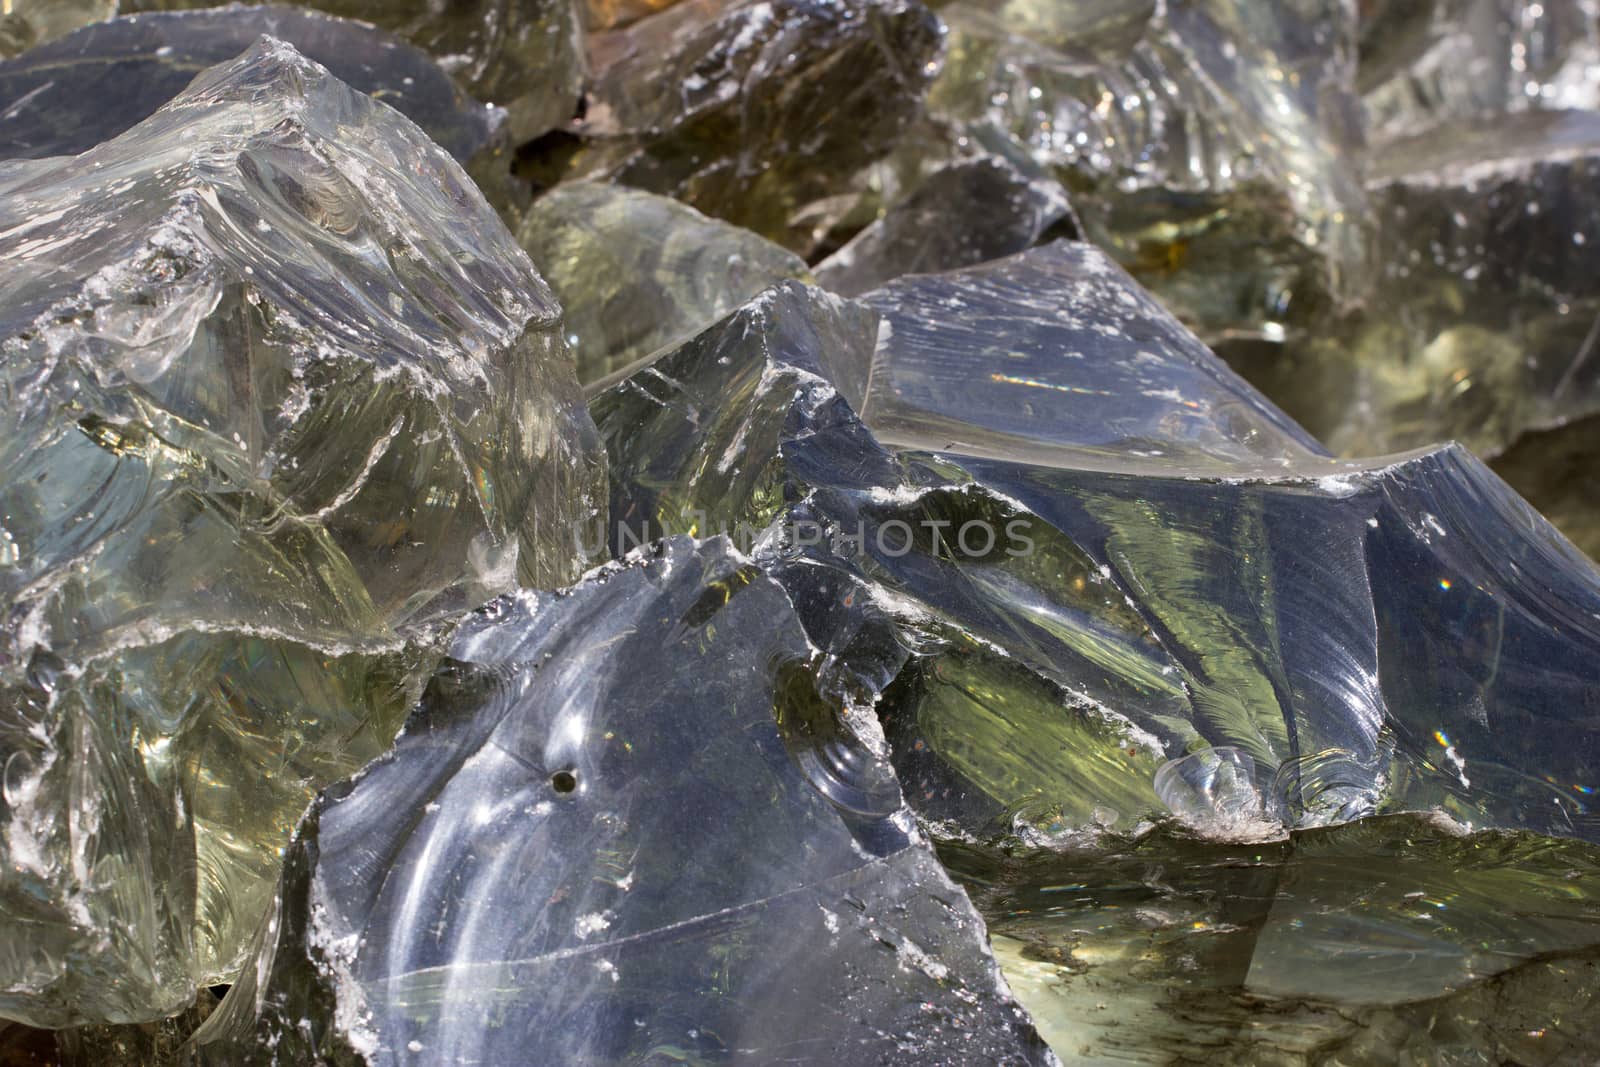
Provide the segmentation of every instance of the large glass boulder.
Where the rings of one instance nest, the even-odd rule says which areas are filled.
[[[459,167],[399,113],[347,87],[282,42],[265,38],[123,134],[80,155],[0,164],[0,391],[0,580],[8,606],[0,637],[0,1015],[44,1026],[155,1019],[193,1003],[195,986],[231,978],[267,902],[293,825],[316,788],[357,768],[386,747],[450,629],[463,612],[521,583],[562,584],[579,570],[578,532],[603,503],[604,467],[560,337],[558,307],[528,259]]]
[[[901,798],[871,715],[825,700],[816,687],[817,654],[781,587],[727,543],[676,538],[598,571],[563,594],[520,593],[492,602],[465,624],[393,752],[315,801],[289,854],[280,903],[250,967],[194,1042],[203,1063],[623,1063],[1056,1064],[999,976],[978,915],[939,865]]]
[[[1011,830],[1019,818],[1038,828],[1130,827],[1152,813],[1186,806],[1183,768],[1159,778],[1162,763],[1236,751],[1228,773],[1270,825],[1315,826],[1393,810],[1444,809],[1463,823],[1594,839],[1592,706],[1600,612],[1600,573],[1470,454],[1455,446],[1357,463],[1334,460],[1206,350],[1098,250],[1062,243],[970,270],[905,279],[854,304],[793,285],[777,288],[591,403],[612,458],[613,541],[688,528],[747,536],[757,557],[786,583],[843,686],[874,694],[914,806],[975,835]]]
[[[1600,572],[1466,450],[1452,445],[1356,463],[1334,459],[1220,362],[1101,251],[1060,243],[972,269],[903,279],[853,301],[786,282],[591,401],[612,460],[613,548],[664,530],[729,531],[785,587],[822,659],[822,689],[877,713],[906,799],[987,918],[1003,971],[1059,1055],[1086,1064],[1235,1055],[1252,1063],[1569,1061],[1589,1044],[1600,912],[1584,881],[1597,859],[1595,692],[1600,636]]]

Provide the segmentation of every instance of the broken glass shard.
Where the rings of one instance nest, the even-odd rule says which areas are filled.
[[[1600,81],[1595,72],[1600,59],[1600,13],[1591,0],[1379,0],[1363,4],[1360,46],[1360,86],[1369,124],[1377,141],[1417,133],[1437,123],[1542,108],[1600,108]]]
[[[1272,837],[1219,839],[1166,823],[1141,832],[1054,840],[1049,850],[1015,844],[1003,850],[951,843],[940,854],[983,910],[1006,976],[1053,1047],[1091,1065],[1162,1059],[1288,1063],[1576,1063],[1599,1035],[1592,1020],[1600,965],[1600,898],[1593,892],[1600,856],[1593,845],[1518,832],[1470,831],[1438,815],[1394,815]]]
[[[1050,229],[1064,220],[1073,237],[1077,233],[1065,192],[1054,180],[1029,176],[999,157],[988,156],[946,165],[923,180],[903,199],[817,267],[817,281],[830,290],[853,297],[902,275],[949,270],[1007,256],[1033,246]]]
[[[1370,455],[1455,438],[1485,457],[1498,454],[1525,432],[1547,428],[1600,410],[1600,359],[1596,358],[1600,304],[1591,281],[1600,267],[1600,237],[1593,220],[1593,191],[1600,168],[1600,114],[1549,111],[1452,124],[1387,146],[1374,157],[1370,193],[1379,227],[1383,283],[1361,312],[1292,337],[1254,375],[1291,411],[1341,454]]]
[[[809,277],[805,263],[792,253],[748,231],[705,216],[687,205],[658,195],[607,183],[575,182],[559,186],[535,202],[521,224],[518,236],[561,304],[568,343],[575,355],[580,382],[596,381],[646,357],[666,345],[684,341],[781,279]]]
[[[0,116],[0,159],[76,155],[125,132],[179,94],[203,70],[236,57],[264,34],[286,41],[354,89],[373,95],[417,123],[431,140],[464,164],[492,145],[503,117],[468,98],[424,52],[364,23],[283,7],[254,7],[131,16],[98,23],[0,65],[0,99],[13,101]]]
[[[1582,728],[1600,631],[1600,573],[1483,466],[1457,446],[1361,463],[1335,461],[1179,327],[1097,252],[1052,246],[962,272],[909,278],[865,298],[881,318],[875,330],[863,307],[790,284],[772,291],[592,402],[612,459],[613,531],[753,530],[756,556],[788,586],[817,643],[852,683],[876,694],[913,804],[931,803],[968,833],[993,834],[1021,814],[1050,826],[1130,825],[1163,806],[1151,783],[1162,762],[1218,746],[1244,754],[1264,810],[1295,826],[1340,822],[1383,810],[1443,807],[1465,823],[1600,838],[1590,794],[1598,751]],[[1053,745],[1062,759],[1018,760],[1001,754]],[[1088,801],[1114,780],[1124,805]],[[897,452],[873,438],[881,424]]]
[[[891,446],[1035,461],[1044,465],[1125,469],[1266,468],[1324,455],[1322,448],[1228,368],[1105,253],[1084,243],[1058,242],[970,270],[904,279],[862,297],[881,317],[866,396],[851,399],[878,440]]]
[[[1266,333],[1358,294],[1366,278],[1363,194],[1354,162],[1361,139],[1354,91],[1354,17],[1350,6],[1333,0],[1263,5],[1241,0],[1186,0],[1165,4],[1058,4],[1017,0],[996,9],[960,1],[940,8],[950,32],[947,62],[929,94],[930,109],[982,139],[1000,132],[1061,178],[1090,237],[1107,249],[1207,338]]]
[[[885,154],[922,109],[922,97],[940,41],[939,23],[917,0],[719,0],[711,3],[680,4],[621,29],[590,38],[595,70],[585,119],[577,128],[588,142],[569,163],[572,173],[607,176],[621,183],[672,196],[701,210],[747,228],[805,255],[820,237],[804,221],[804,209],[839,192],[834,175],[848,174]]]
[[[612,482],[610,538],[616,553],[669,533],[730,532],[745,524],[744,546],[785,508],[789,475],[782,450],[796,404],[823,405],[837,398],[824,376],[841,378],[858,373],[863,388],[869,365],[873,320],[868,309],[797,282],[784,282],[763,293],[711,327],[593,398],[591,408],[619,477]],[[887,456],[869,440],[862,467]]]
[[[447,5],[434,0],[311,0],[305,5],[339,17],[368,22],[405,38],[437,59],[473,96],[506,109],[513,139],[521,142],[569,121],[576,111],[585,73],[580,17],[576,0],[451,0]],[[116,0],[115,10],[125,13],[216,7],[214,0]]]
[[[466,623],[393,752],[316,800],[289,855],[279,907],[253,963],[196,1040],[209,1063],[250,1062],[263,1055],[306,1061],[534,1063],[565,1062],[804,1062],[1055,1063],[999,977],[977,915],[939,866],[903,803],[870,718],[825,702],[816,689],[817,657],[782,589],[724,541],[678,538],[603,569],[564,594],[521,593],[493,602]]]
[[[265,38],[234,62],[212,69],[143,123],[80,156],[0,163],[0,292],[5,432],[0,437],[1,580],[10,606],[0,636],[0,762],[4,767],[0,833],[0,1014],[39,1025],[154,1019],[192,1004],[195,984],[230,976],[267,901],[294,821],[317,785],[349,773],[387,745],[447,628],[467,609],[520,583],[563,583],[580,567],[574,533],[604,499],[602,460],[559,336],[559,309],[527,258],[457,165],[396,112],[354,92],[283,43]]]

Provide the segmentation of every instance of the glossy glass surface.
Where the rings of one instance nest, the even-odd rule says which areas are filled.
[[[491,145],[504,116],[469,99],[425,52],[367,24],[282,6],[137,15],[96,23],[0,65],[0,98],[13,102],[0,113],[0,158],[31,158],[78,154],[127,131],[180,93],[206,68],[234,59],[264,34],[283,40],[354,89],[376,97],[417,123],[433,142],[464,164]]]
[[[1395,815],[1253,842],[1209,839],[1167,824],[1134,834],[999,851],[952,844],[940,854],[985,912],[999,957],[1013,987],[1053,1046],[1076,1062],[1097,1065],[1208,1059],[1283,1064],[1582,1063],[1600,1039],[1594,1010],[1600,966],[1600,903],[1592,889],[1598,855],[1592,845],[1523,833],[1471,832],[1438,817]]]
[[[829,215],[825,201],[837,193],[837,178],[886,154],[896,139],[922,111],[922,94],[933,71],[941,36],[938,21],[916,0],[693,0],[590,40],[594,76],[584,121],[576,128],[585,141],[574,159],[545,161],[555,172],[597,176],[674,197],[711,215],[739,224],[805,256],[817,247]]]
[[[0,529],[8,610],[0,637],[0,765],[5,769],[0,876],[0,1004],[8,1016],[43,1025],[154,1019],[192,1004],[196,986],[232,975],[269,897],[293,825],[316,786],[349,773],[387,746],[448,628],[467,609],[520,583],[562,584],[580,569],[575,533],[601,499],[605,476],[559,334],[556,304],[523,253],[457,164],[396,112],[354,92],[284,43],[269,38],[208,73],[148,119],[82,155],[0,163],[0,393]]]
[[[1281,824],[1313,825],[1397,809],[1444,807],[1465,823],[1595,838],[1588,682],[1600,632],[1600,574],[1466,451],[1450,448],[1358,464],[1331,460],[1156,307],[1103,271],[1051,287],[1018,280],[1103,262],[1096,253],[1056,245],[971,271],[908,279],[866,299],[882,315],[875,329],[854,307],[793,286],[774,291],[593,403],[613,461],[613,522],[637,530],[752,529],[758,559],[772,560],[793,588],[820,581],[833,594],[795,592],[816,641],[881,702],[914,805],[982,835],[1021,815],[1044,826],[1129,825],[1159,809],[1149,763],[1223,745],[1248,754],[1261,811]],[[900,452],[873,440],[874,402],[886,398]],[[970,640],[992,644],[1027,670],[983,665]],[[1123,782],[1121,803],[1089,801],[1103,775]],[[1096,775],[1074,785],[1072,767],[1095,758]],[[843,398],[866,393],[865,426]],[[1000,740],[1027,722],[1028,744]]]
[[[517,234],[561,304],[567,344],[574,354],[581,383],[600,380],[694,335],[770,285],[787,278],[810,277],[805,263],[792,253],[752,233],[708,217],[670,198],[607,183],[576,182],[559,186],[534,203]]]
[[[675,539],[594,574],[560,596],[526,593],[494,602],[465,623],[394,752],[316,802],[289,862],[281,910],[244,982],[196,1039],[205,1063],[364,1058],[366,1062],[717,1063],[782,1061],[1046,1064],[1055,1062],[1009,997],[965,895],[947,880],[903,805],[871,717],[857,717],[862,736],[814,688],[815,655],[782,589],[722,541]]]

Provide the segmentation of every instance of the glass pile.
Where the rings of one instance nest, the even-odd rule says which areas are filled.
[[[197,0],[8,0],[0,10],[0,992],[0,1064],[1452,1064],[1590,1064],[1600,1057],[1600,318],[1600,7],[1591,0],[475,0],[211,7]]]

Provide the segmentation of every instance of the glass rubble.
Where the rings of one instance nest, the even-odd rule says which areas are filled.
[[[1600,570],[1597,152],[1600,148],[1600,6],[1593,0],[402,0],[213,7],[209,0],[4,0],[0,12],[0,978],[0,1064],[913,1063],[1585,1064],[1600,1056]]]

